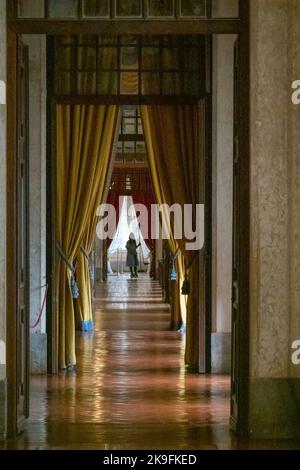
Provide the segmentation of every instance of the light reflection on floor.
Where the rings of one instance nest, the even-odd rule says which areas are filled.
[[[246,440],[238,440],[229,431],[229,395],[230,380],[228,376],[202,376],[189,373],[184,366],[184,338],[181,333],[169,331],[170,316],[168,306],[163,304],[160,287],[146,276],[142,276],[137,280],[128,279],[127,275],[112,277],[98,289],[95,305],[95,332],[83,334],[77,333],[77,351],[78,365],[77,372],[62,372],[56,376],[34,376],[31,382],[31,415],[26,431],[15,440],[8,441],[4,447],[10,449],[150,449],[180,449],[299,448],[298,444],[288,442],[250,442]]]

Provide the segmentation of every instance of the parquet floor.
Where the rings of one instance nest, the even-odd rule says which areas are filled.
[[[95,332],[85,334],[77,333],[77,352],[78,364],[76,372],[62,372],[56,376],[33,376],[31,382],[31,415],[26,430],[16,439],[8,441],[2,448],[11,449],[101,449],[112,450],[135,449],[198,449],[297,448],[297,443],[281,442],[250,442],[246,440],[238,440],[229,431],[229,397],[230,380],[228,376],[201,376],[189,373],[184,366],[184,335],[168,330],[170,318],[168,306],[161,301],[161,291],[158,283],[152,281],[145,275],[136,280],[129,279],[127,275],[109,277],[109,281],[99,287],[95,304]]]

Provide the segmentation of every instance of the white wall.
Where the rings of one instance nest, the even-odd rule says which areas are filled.
[[[234,58],[234,44],[236,37],[232,35],[214,35],[213,40],[213,137],[212,141],[213,161],[213,212],[212,216],[213,234],[212,273],[212,301],[213,331],[220,333],[229,333],[231,329],[231,296],[232,274],[232,216],[233,162],[233,88]]]
[[[46,283],[45,236],[46,238],[46,38],[42,35],[24,35],[23,40],[29,47],[29,117],[30,121],[29,132],[29,214],[30,262],[30,302],[31,324],[36,320],[38,312],[40,308],[45,289],[40,287]],[[42,322],[35,330],[45,333],[45,313]]]
[[[30,324],[35,325],[44,298],[46,279],[46,37],[42,35],[22,35],[22,41],[29,46],[29,236],[30,246],[29,251],[30,273]],[[39,373],[46,371],[46,309],[44,309],[41,321],[34,329],[30,329],[31,368],[32,372]]]

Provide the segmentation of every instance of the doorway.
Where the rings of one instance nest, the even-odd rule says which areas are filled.
[[[242,292],[248,293],[247,292],[247,283],[245,283],[244,288],[245,286],[245,291]],[[247,173],[243,173],[243,177],[245,178],[247,177]],[[244,63],[244,67],[246,67],[246,75],[247,73],[247,64]],[[245,121],[246,123],[246,116],[242,116],[242,120],[245,119],[244,123]],[[241,72],[244,73],[243,70],[243,66],[241,66]],[[246,256],[247,253],[244,251],[243,255]],[[241,177],[242,177],[242,172],[238,175]],[[242,217],[245,217],[245,213],[244,211]],[[247,202],[247,199],[245,199],[243,200]],[[246,297],[244,297],[244,301],[245,301]],[[244,44],[244,48],[245,46],[247,44]],[[247,155],[247,152],[244,154]],[[242,47],[243,50],[243,46],[239,46]],[[246,206],[244,207],[247,207],[247,203]],[[248,139],[244,140],[247,141],[247,140]],[[243,330],[244,332],[246,331],[244,330]],[[245,138],[245,133],[244,136]],[[245,303],[244,306],[246,305]],[[243,60],[245,60],[244,58]],[[245,294],[241,294],[243,295]],[[247,126],[246,127],[247,129]],[[245,195],[244,196],[245,198]],[[246,293],[245,295],[246,296]]]

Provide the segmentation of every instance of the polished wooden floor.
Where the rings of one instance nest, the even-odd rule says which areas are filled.
[[[78,364],[76,372],[62,372],[56,376],[34,376],[31,381],[31,415],[26,430],[17,439],[8,441],[3,448],[10,449],[101,449],[112,450],[135,449],[224,449],[270,448],[297,448],[296,443],[280,442],[250,442],[246,440],[238,440],[229,431],[229,394],[230,380],[228,376],[201,376],[189,373],[184,366],[184,334],[168,331],[170,317],[168,306],[162,303],[160,286],[145,275],[136,280],[129,279],[127,275],[110,277],[108,282],[98,289],[95,305],[95,332],[77,335],[77,352]]]

